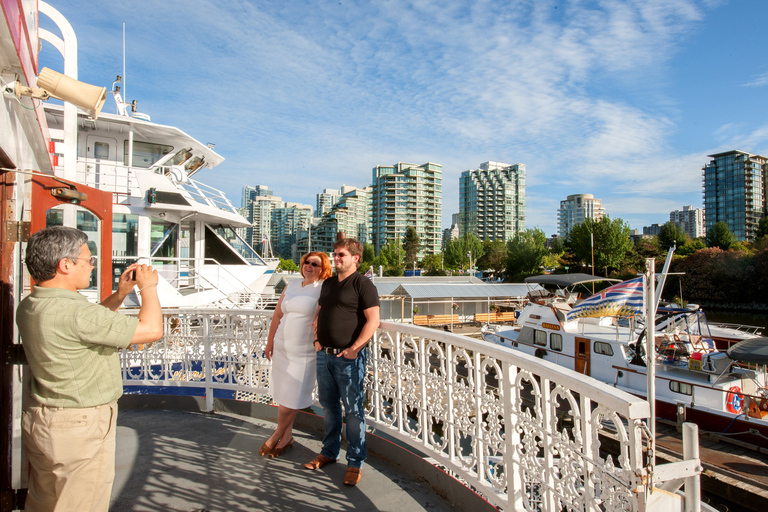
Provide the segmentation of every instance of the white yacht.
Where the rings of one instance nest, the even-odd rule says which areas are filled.
[[[643,305],[642,278],[621,282],[581,301],[574,287],[596,281],[619,281],[582,274],[535,276],[525,279],[531,285],[550,285],[559,288],[554,292],[538,289],[529,293],[530,302],[521,313],[517,326],[509,329],[483,332],[484,340],[519,350],[594,378],[646,399],[648,360],[645,349],[646,322],[639,307],[630,307],[630,300]],[[659,308],[655,326],[655,397],[658,417],[679,423],[690,421],[698,424],[700,428],[753,446],[768,448],[768,338],[757,337],[745,340],[724,351],[718,349],[706,326],[701,326],[701,316],[692,323],[689,310]]]
[[[48,103],[44,105],[46,121],[54,144],[52,155],[54,174],[61,179],[59,202],[45,211],[45,225],[70,225],[89,233],[92,252],[100,256],[100,271],[95,270],[89,295],[94,299],[111,291],[126,266],[136,261],[151,263],[160,273],[159,291],[162,307],[226,306],[259,305],[261,294],[279,260],[262,258],[238,233],[238,229],[251,226],[221,191],[195,180],[193,176],[202,169],[215,167],[225,160],[208,145],[204,144],[175,127],[153,123],[147,115],[135,112],[136,107],[123,101],[118,80],[111,91],[117,107],[117,114],[102,113],[95,119],[83,110],[76,113],[76,137],[68,137],[65,106]],[[92,200],[91,194],[111,203],[111,218],[98,219]],[[73,169],[67,169],[66,156],[68,151],[76,156]],[[39,186],[42,196],[57,184],[53,182]],[[127,306],[137,305],[138,298],[133,293],[126,302]],[[112,232],[111,241],[102,235],[102,231]],[[111,271],[106,268],[111,259]]]

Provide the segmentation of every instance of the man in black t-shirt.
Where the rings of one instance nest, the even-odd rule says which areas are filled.
[[[341,443],[342,417],[342,405],[346,415],[347,455],[348,468],[344,480],[345,485],[354,485],[361,480],[361,468],[366,457],[364,394],[363,382],[366,372],[368,353],[367,344],[378,327],[380,318],[378,293],[373,283],[357,272],[362,256],[363,246],[355,239],[341,239],[334,246],[334,263],[337,274],[324,282],[320,294],[315,346],[317,353],[317,374],[319,401],[323,407],[325,430],[322,450],[314,460],[303,466],[309,469],[318,469],[338,458]]]

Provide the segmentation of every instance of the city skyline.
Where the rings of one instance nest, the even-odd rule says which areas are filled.
[[[456,2],[440,7],[394,1],[379,5],[249,2],[218,4],[193,0],[156,3],[139,1],[126,5],[71,1],[51,2],[72,24],[79,40],[79,80],[108,87],[122,70],[122,23],[126,22],[126,97],[158,123],[177,126],[204,143],[212,141],[226,162],[213,171],[201,171],[197,177],[237,200],[243,186],[264,183],[285,199],[312,205],[318,192],[342,184],[367,187],[373,166],[395,162],[433,162],[443,165],[443,228],[450,227],[451,214],[458,212],[458,179],[461,173],[489,160],[526,165],[526,227],[556,234],[558,203],[570,194],[591,194],[601,199],[608,215],[624,219],[633,229],[667,221],[669,212],[685,205],[702,206],[702,169],[711,154],[734,149],[768,155],[767,68],[756,51],[768,43],[764,30],[744,30],[743,20],[765,19],[768,6],[759,1],[604,2],[598,5],[566,2]],[[40,65],[61,71],[61,58],[44,42]],[[44,15],[40,17],[41,28],[52,28]],[[103,112],[115,111],[110,97]]]

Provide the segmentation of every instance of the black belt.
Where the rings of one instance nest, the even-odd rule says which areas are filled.
[[[321,350],[330,355],[337,355],[341,353],[341,352],[345,350],[344,348],[324,347],[322,347]]]

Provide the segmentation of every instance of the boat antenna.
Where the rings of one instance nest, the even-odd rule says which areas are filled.
[[[125,46],[126,48],[125,41],[125,22],[123,22],[122,27],[123,34],[122,35],[122,55],[123,65],[122,82],[123,98],[127,99],[126,84],[126,67]]]

